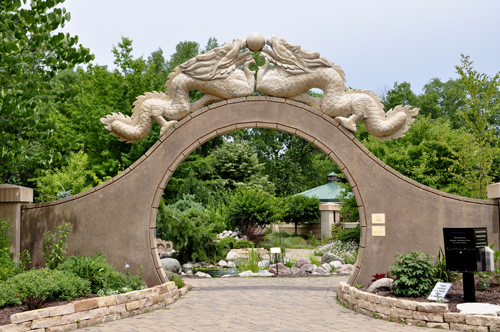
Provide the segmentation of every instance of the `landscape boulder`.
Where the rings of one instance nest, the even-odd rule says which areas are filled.
[[[333,261],[329,263],[330,267],[333,269],[331,270],[336,270],[342,266],[342,263],[339,261]],[[327,264],[326,262],[325,264]]]
[[[393,279],[389,278],[382,278],[378,280],[377,280],[370,285],[367,290],[367,292],[372,293],[374,293],[381,289],[388,290],[392,289],[393,287]]]
[[[178,260],[177,260],[173,258],[163,258],[162,260],[161,258],[161,263],[164,270],[169,271],[176,273],[180,273],[181,271],[181,266]]]
[[[234,251],[229,251],[226,257],[226,261],[234,261],[239,258],[239,255]]]
[[[321,259],[321,264],[333,262],[331,261],[339,261],[343,264],[345,264],[345,260],[340,257],[332,253],[331,253],[328,252],[324,254]]]
[[[307,264],[311,264],[311,261],[309,259],[305,258],[301,258],[297,260],[295,264],[295,267],[300,268],[298,269],[302,268],[303,265]]]

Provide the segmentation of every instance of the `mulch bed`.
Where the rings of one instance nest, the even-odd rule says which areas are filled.
[[[485,290],[479,290],[479,283],[480,279],[476,276],[475,281],[475,292],[476,302],[500,305],[500,284],[494,279],[490,280],[491,284],[489,288]],[[457,308],[457,304],[464,303],[463,292],[463,283],[461,278],[460,280],[452,284],[452,285],[445,298],[449,301],[449,312],[460,312]],[[435,302],[427,300],[427,296],[407,298],[393,295],[391,291],[380,291],[375,294],[382,296],[421,302]],[[366,291],[366,287],[362,290]]]
[[[17,313],[28,311],[28,308],[24,305],[13,307],[5,307],[0,309],[0,326],[7,325],[11,324],[10,320],[10,316]],[[42,308],[46,308],[51,307],[64,305],[78,300],[96,297],[96,294],[91,294],[91,295],[84,297],[72,300],[73,301],[46,301],[42,306]]]

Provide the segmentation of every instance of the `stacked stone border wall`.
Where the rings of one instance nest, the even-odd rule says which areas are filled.
[[[345,306],[359,313],[379,319],[418,326],[453,330],[458,331],[466,331],[489,332],[500,331],[500,317],[481,315],[469,315],[462,313],[457,313],[449,312],[448,305],[443,303],[439,303],[419,302],[380,296],[375,294],[364,292],[343,282],[339,282],[337,293],[338,300]]]
[[[86,327],[93,325],[130,317],[140,314],[146,311],[151,311],[165,307],[177,301],[180,297],[188,292],[191,286],[187,284],[179,290],[174,282],[168,282],[163,284],[146,289],[111,296],[91,298],[77,301],[64,305],[23,312],[15,314],[10,317],[11,321],[11,325],[0,326],[0,332],[28,331],[39,332],[64,332]]]

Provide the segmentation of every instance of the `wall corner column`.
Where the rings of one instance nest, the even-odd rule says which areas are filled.
[[[338,222],[338,217],[337,219],[336,214],[340,209],[340,204],[334,203],[323,203],[318,206],[321,212],[321,238],[329,238],[331,235],[332,225]]]
[[[10,250],[14,255],[14,261],[18,262],[20,252],[21,232],[21,206],[33,201],[33,189],[9,184],[0,184],[0,218],[8,218],[12,226],[11,231],[11,246]]]

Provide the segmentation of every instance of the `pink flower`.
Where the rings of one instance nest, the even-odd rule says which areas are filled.
[[[125,268],[127,269],[131,266],[129,264],[125,264]]]

